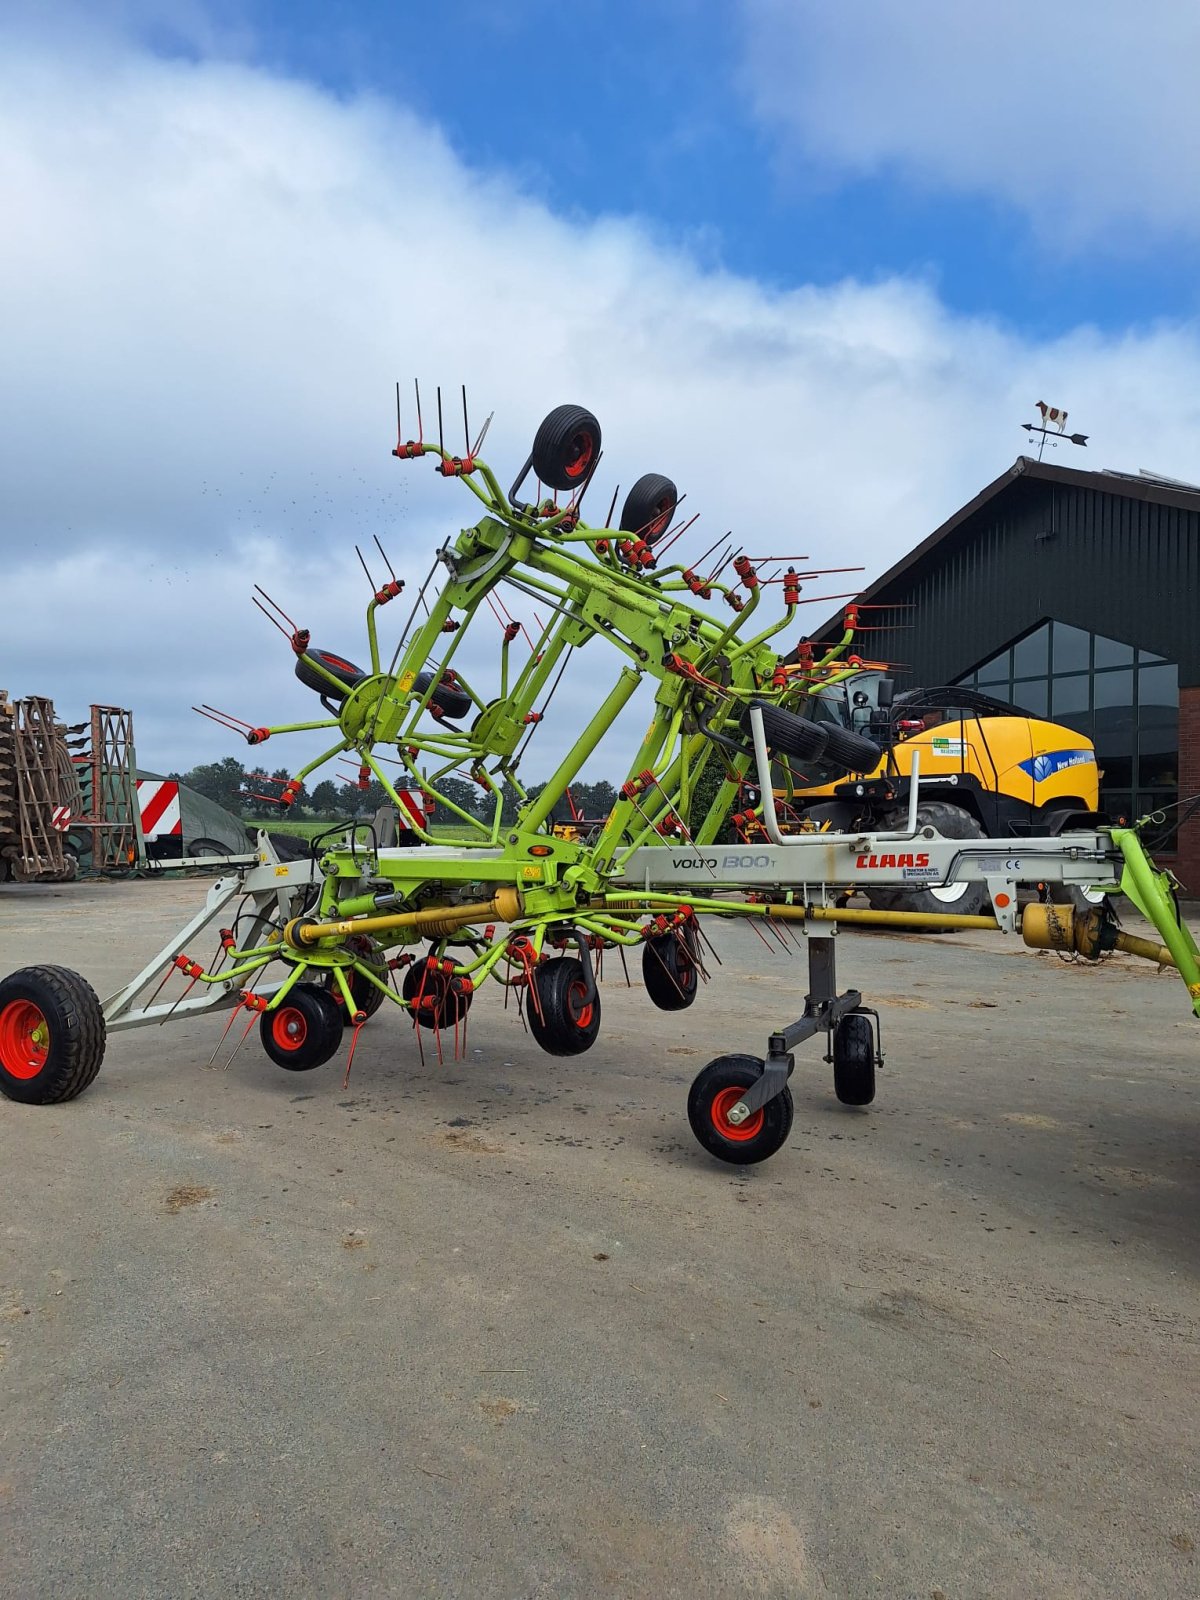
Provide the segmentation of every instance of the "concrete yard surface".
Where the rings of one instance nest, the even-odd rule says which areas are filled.
[[[802,955],[771,954],[749,927],[707,924],[723,962],[690,1011],[661,1014],[607,957],[600,1041],[577,1059],[543,1056],[497,988],[476,997],[463,1060],[420,1058],[411,1025],[388,1007],[363,1030],[347,1087],[344,1054],[308,1075],[276,1069],[251,1034],[229,1068],[207,1067],[224,1015],[112,1035],[101,1077],[78,1101],[45,1109],[0,1101],[4,1201],[0,1288],[0,1594],[6,1597],[423,1597],[764,1596],[958,1600],[1195,1595],[1200,1589],[1196,1462],[1200,1032],[1178,978],[1119,956],[1095,968],[1032,952],[1001,936],[839,935],[839,979],[881,1010],[889,1065],[869,1110],[840,1108],[817,1044],[798,1052],[792,1140],[764,1166],[736,1171],[703,1154],[686,1124],[686,1090],[699,1067],[726,1050],[764,1054],[767,1030],[800,1014],[807,975]],[[204,884],[180,881],[0,890],[0,973],[43,961],[77,967],[105,995],[133,972],[201,902]]]

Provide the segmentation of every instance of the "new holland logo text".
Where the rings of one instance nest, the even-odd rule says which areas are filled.
[[[856,857],[856,870],[870,869],[899,868],[924,868],[929,866],[930,859],[928,853],[907,853],[905,854],[861,854]]]

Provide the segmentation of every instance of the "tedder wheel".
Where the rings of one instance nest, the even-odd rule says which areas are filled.
[[[597,419],[585,408],[568,404],[559,406],[546,416],[537,431],[531,453],[531,463],[536,476],[543,485],[555,491],[567,491],[579,488],[587,478],[600,454],[602,434]]]
[[[648,545],[653,545],[667,530],[674,516],[679,494],[673,481],[661,474],[647,473],[637,480],[626,497],[620,519],[620,529],[642,537]]]
[[[730,1164],[745,1165],[760,1162],[777,1152],[789,1137],[793,1119],[793,1102],[789,1086],[740,1125],[729,1122],[728,1115],[748,1088],[761,1076],[765,1065],[760,1058],[735,1054],[719,1057],[704,1067],[693,1082],[688,1099],[688,1118],[696,1138],[709,1153]]]
[[[823,755],[830,725],[817,723],[764,701],[752,701],[751,706],[758,706],[762,711],[764,735],[769,750],[796,757],[805,761],[814,761]],[[749,706],[743,716],[743,725],[748,735],[751,731]]]
[[[0,1092],[10,1099],[31,1104],[57,1104],[77,1097],[90,1085],[98,1073],[105,1051],[106,1029],[100,1002],[89,984],[78,973],[56,966],[35,966],[19,970],[0,982]]]
[[[356,971],[347,972],[347,982],[356,1008],[369,1018],[375,1014],[383,1003],[385,997],[382,991]],[[387,981],[387,969],[381,945],[362,935],[349,941],[348,947],[360,961],[372,968],[383,983]],[[341,990],[331,970],[325,977],[323,987],[333,1000],[345,1025],[353,1020],[347,1013]]]
[[[678,935],[673,932],[646,940],[643,950],[642,966],[644,983],[650,999],[657,1008],[667,1012],[689,1008],[698,993],[698,974],[693,948],[685,947]]]
[[[430,704],[437,706],[444,716],[457,721],[466,716],[472,709],[474,703],[463,690],[441,679],[430,697]],[[423,671],[416,676],[413,685],[413,693],[422,697],[432,681],[433,674],[427,671]]]
[[[290,1071],[306,1071],[322,1065],[333,1056],[342,1040],[342,1014],[327,992],[314,984],[297,983],[288,993],[278,1007],[264,1012],[260,1019],[260,1037],[267,1055],[278,1065]]]
[[[360,668],[334,652],[310,648],[305,652],[344,686],[340,688],[319,673],[303,657],[296,660],[295,675],[301,683],[322,695],[335,700],[341,700],[368,675]]]
[[[591,1047],[598,1034],[601,1017],[601,1005],[598,990],[588,997],[588,986],[582,963],[575,957],[559,957],[533,968],[533,988],[526,999],[525,1018],[536,1043],[546,1052],[555,1055],[571,1055],[583,1053]]]
[[[863,1106],[871,1103],[875,1096],[875,1052],[873,1031],[869,1018],[864,1014],[852,1012],[842,1018],[834,1032],[832,1044],[835,1092],[839,1101],[846,1105]]]
[[[826,762],[842,767],[847,773],[865,773],[873,771],[880,763],[883,753],[879,745],[873,740],[855,731],[834,725],[829,725],[823,757]]]
[[[403,996],[410,1004],[412,1018],[422,1027],[439,1030],[453,1028],[466,1017],[473,998],[473,990],[459,987],[454,976],[427,965],[424,960],[418,959],[406,971],[402,987]]]
[[[867,890],[867,898],[875,909],[935,914],[982,915],[990,912],[991,904],[986,885],[980,881],[964,880],[946,884],[910,888],[883,888]],[[917,811],[917,827],[933,826],[943,837],[970,841],[984,837],[983,829],[974,816],[957,804],[939,801],[929,801],[919,805]],[[896,810],[884,819],[888,829],[903,829],[907,823],[907,810]],[[933,925],[926,925],[925,931],[930,931]]]

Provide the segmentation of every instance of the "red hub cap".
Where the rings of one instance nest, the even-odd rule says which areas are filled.
[[[307,1035],[307,1024],[303,1013],[295,1007],[285,1007],[275,1012],[272,1023],[272,1037],[274,1042],[281,1050],[290,1051],[299,1050],[303,1045]]]
[[[752,1140],[761,1132],[764,1120],[764,1111],[760,1108],[739,1125],[731,1123],[728,1119],[729,1112],[736,1106],[746,1092],[746,1088],[730,1087],[718,1092],[711,1104],[710,1115],[714,1127],[723,1138],[733,1142],[746,1142]]]
[[[582,1030],[586,1030],[591,1022],[593,1014],[593,1005],[589,999],[586,984],[576,981],[569,990],[569,1011],[576,1026]]]
[[[0,1010],[0,1064],[12,1077],[23,1080],[34,1079],[44,1068],[48,1058],[50,1041],[49,1028],[44,1014],[36,1004],[27,1000],[13,1000]]]
[[[582,431],[571,440],[571,447],[575,453],[574,458],[564,468],[567,477],[574,479],[582,477],[590,466],[594,455],[594,441],[590,433]]]

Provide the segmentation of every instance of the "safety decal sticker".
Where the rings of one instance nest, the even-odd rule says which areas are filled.
[[[1083,765],[1095,765],[1095,751],[1087,750],[1064,750],[1039,754],[1019,763],[1020,769],[1030,775],[1035,783],[1039,783],[1068,768]]]

